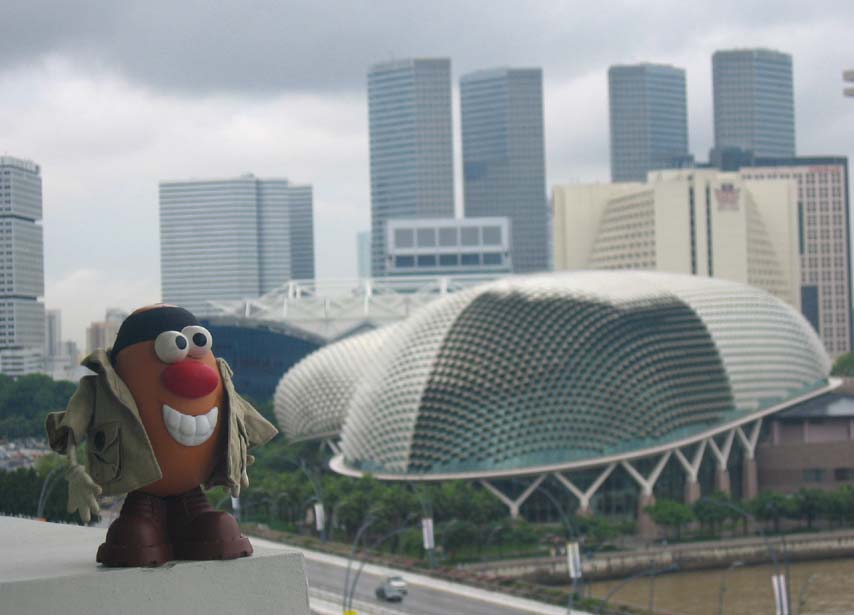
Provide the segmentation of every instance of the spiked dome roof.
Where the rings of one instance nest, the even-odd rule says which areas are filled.
[[[533,468],[594,465],[602,459],[642,453],[670,443],[683,442],[827,388],[830,361],[813,330],[796,310],[762,290],[723,280],[649,272],[600,271],[511,277],[435,301],[387,331],[381,346],[367,336],[349,339],[347,352],[360,357],[344,378],[353,384],[350,393],[324,409],[341,419],[341,453],[332,466],[349,475],[367,472],[386,478],[472,477],[502,473],[523,473]],[[325,380],[336,370],[330,357],[345,350],[332,345],[313,355]],[[302,412],[306,409],[291,404],[285,414]]]

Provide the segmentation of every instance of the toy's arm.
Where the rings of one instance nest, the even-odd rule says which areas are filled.
[[[95,483],[82,465],[78,464],[76,457],[76,446],[73,441],[73,435],[69,434],[70,442],[67,447],[68,465],[66,476],[68,483],[68,500],[67,509],[69,513],[77,512],[84,523],[88,524],[93,515],[97,515],[100,511],[97,498],[103,490]]]
[[[97,514],[99,510],[96,498],[101,492],[101,488],[96,485],[83,466],[77,463],[77,444],[84,438],[93,414],[95,398],[95,384],[94,377],[83,377],[80,382],[65,411],[49,413],[46,420],[46,429],[50,446],[55,452],[67,455],[68,465],[66,475],[69,485],[68,512],[72,513],[76,511],[86,524],[90,521],[92,514]]]

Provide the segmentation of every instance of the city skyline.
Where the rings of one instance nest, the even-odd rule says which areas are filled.
[[[496,3],[478,30],[463,26],[484,13],[473,5],[440,15],[421,5],[372,7],[352,21],[333,55],[309,41],[328,40],[329,22],[307,8],[291,12],[306,20],[297,37],[269,37],[258,34],[277,20],[250,14],[239,32],[226,34],[216,25],[235,21],[227,12],[204,27],[184,9],[175,12],[176,28],[164,29],[156,17],[142,29],[130,21],[108,21],[122,36],[107,35],[106,20],[96,11],[70,16],[59,10],[44,17],[48,23],[65,23],[63,38],[32,25],[30,13],[16,10],[5,23],[3,85],[11,95],[0,104],[8,123],[0,124],[4,152],[40,161],[45,179],[46,304],[63,309],[63,330],[81,342],[84,327],[112,304],[132,308],[159,298],[156,181],[163,177],[233,176],[249,170],[265,176],[285,173],[315,185],[318,278],[355,277],[355,231],[369,227],[368,152],[364,73],[369,64],[389,57],[432,56],[452,57],[455,76],[487,66],[541,66],[544,71],[547,184],[608,179],[606,66],[616,63],[657,62],[682,66],[688,73],[689,142],[698,157],[712,145],[711,53],[720,49],[767,46],[793,55],[799,153],[810,155],[852,155],[854,107],[839,94],[841,69],[851,65],[840,43],[854,20],[854,7],[841,6],[831,15],[805,15],[793,6],[776,10],[773,22],[723,4],[697,9],[665,2],[603,15],[592,8],[536,8],[521,15],[508,4]],[[642,35],[647,20],[671,18],[678,6],[689,25],[653,39]],[[142,58],[134,50],[147,49],[149,43],[115,49],[116,40],[132,41],[156,40],[165,53]],[[193,35],[206,54],[176,55],[176,42]],[[461,204],[461,160],[457,143],[456,203]],[[124,8],[113,7],[101,12],[116,17]],[[18,32],[29,32],[27,45],[19,44]],[[270,57],[289,57],[289,62],[270,64]],[[572,40],[578,51],[567,55],[566,42]],[[608,30],[611,43],[602,44],[601,33]]]

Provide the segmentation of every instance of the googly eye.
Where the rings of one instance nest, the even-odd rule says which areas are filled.
[[[182,334],[189,340],[189,355],[194,358],[200,358],[210,351],[212,346],[212,335],[208,330],[200,326],[187,326],[182,330]]]
[[[155,341],[155,353],[160,360],[166,363],[175,363],[182,360],[187,356],[190,345],[187,338],[183,333],[176,331],[164,331],[158,335]]]

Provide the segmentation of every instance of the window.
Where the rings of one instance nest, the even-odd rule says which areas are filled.
[[[439,245],[444,247],[451,246],[456,246],[458,242],[457,233],[457,228],[451,227],[439,228]]]
[[[854,481],[854,468],[835,468],[834,471],[834,477],[835,481],[841,482],[846,481]]]
[[[415,263],[413,256],[397,256],[395,259],[395,266],[400,268],[413,267]]]
[[[479,229],[476,227],[464,227],[461,229],[461,245],[466,246],[474,246],[478,245],[479,241]]]
[[[489,226],[487,227],[483,227],[482,231],[483,235],[483,245],[501,245],[501,228],[497,226]]]
[[[455,254],[439,254],[439,262],[440,266],[448,267],[453,266],[458,266],[459,262],[459,257]]]
[[[431,228],[424,228],[422,229],[417,229],[417,243],[419,247],[434,247],[436,244],[436,236],[435,229]]]
[[[809,483],[819,483],[823,482],[824,476],[824,469],[820,468],[808,468],[803,470],[803,481]]]
[[[503,260],[501,253],[484,253],[483,256],[483,264],[492,266],[501,265]]]
[[[480,264],[479,259],[479,254],[461,254],[461,261],[462,265],[467,266],[475,266]]]
[[[413,229],[395,229],[394,240],[395,246],[399,248],[410,248],[414,246]]]
[[[419,255],[417,258],[417,263],[419,267],[436,267],[436,255]]]

